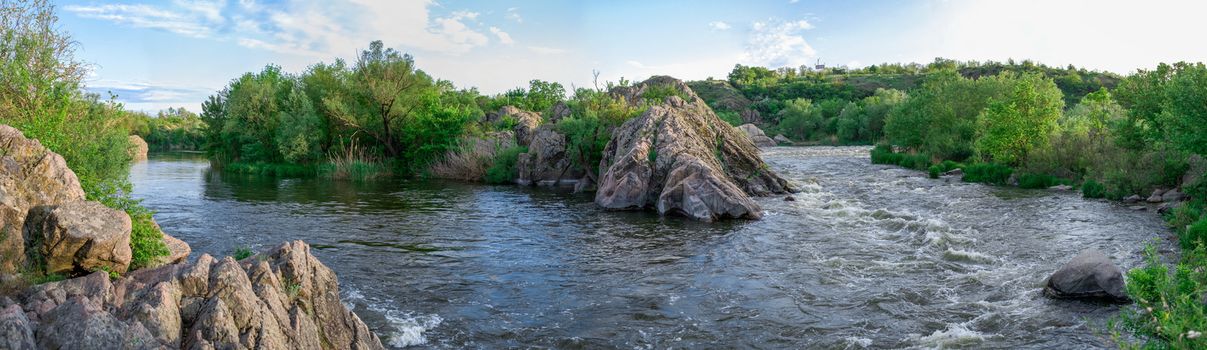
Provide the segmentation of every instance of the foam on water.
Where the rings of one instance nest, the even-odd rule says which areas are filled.
[[[921,346],[941,348],[955,346],[966,346],[979,343],[985,340],[986,335],[974,330],[970,329],[964,324],[949,324],[947,329],[941,331],[937,330],[928,336],[920,337],[915,337]]]
[[[429,315],[417,315],[407,312],[399,312],[395,310],[384,310],[384,316],[395,329],[388,336],[388,344],[393,347],[404,347],[427,344],[428,340],[424,333],[440,325],[444,320],[438,315],[433,314]]]

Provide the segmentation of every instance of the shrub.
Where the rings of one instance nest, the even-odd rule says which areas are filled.
[[[1179,241],[1183,249],[1187,249],[1188,250],[1200,245],[1207,244],[1207,218],[1200,218],[1199,220],[1184,229],[1179,236]]]
[[[496,184],[503,184],[510,183],[517,178],[517,173],[516,165],[519,154],[527,153],[527,147],[519,146],[515,146],[503,150],[497,153],[494,159],[494,163],[487,169],[484,179],[485,183]]]
[[[971,165],[965,167],[963,181],[967,182],[982,183],[998,185],[1005,185],[1013,172],[1013,169],[1004,165],[993,163],[980,163]]]
[[[497,155],[500,151],[515,146],[514,138],[506,137],[500,140],[494,137],[470,137],[462,139],[462,146],[458,149],[447,152],[441,160],[434,163],[429,169],[428,174],[435,178],[460,180],[465,181],[483,181],[489,168]]]
[[[246,247],[237,247],[232,254],[232,257],[237,260],[243,260],[255,254],[250,248]]]
[[[900,155],[894,152],[893,151],[890,145],[881,144],[876,146],[870,151],[871,162],[874,164],[887,164],[896,165],[900,159]]]
[[[651,84],[646,86],[642,94],[642,99],[651,104],[659,104],[664,102],[667,97],[672,96],[677,96],[686,101],[690,101],[688,94],[672,84]]]
[[[1115,334],[1114,338],[1123,348],[1168,349],[1198,349],[1207,348],[1207,339],[1201,336],[1191,337],[1190,332],[1200,332],[1207,327],[1207,319],[1201,301],[1207,282],[1200,269],[1207,260],[1202,247],[1184,251],[1182,261],[1172,268],[1163,263],[1155,247],[1149,246],[1146,250],[1147,261],[1144,266],[1129,271],[1127,275],[1127,293],[1137,303],[1136,307],[1126,308],[1120,313],[1121,327],[1135,333],[1140,337],[1125,337]],[[1133,342],[1143,342],[1143,346],[1128,344]]]
[[[943,172],[948,172],[957,169],[966,167],[962,164],[954,161],[949,160],[945,160],[939,164]]]
[[[1052,175],[1028,173],[1020,176],[1018,179],[1019,183],[1019,187],[1027,189],[1043,189],[1062,184],[1067,185],[1071,184],[1071,181],[1053,176]]]
[[[1081,188],[1084,198],[1102,198],[1106,197],[1107,191],[1105,185],[1099,183],[1091,179],[1092,180],[1087,180],[1083,183]]]
[[[733,126],[739,126],[745,123],[737,112],[727,111],[721,111],[716,113],[720,119]]]
[[[942,167],[941,165],[933,165],[928,168],[928,176],[933,179],[935,179],[939,178],[939,175],[943,172]]]

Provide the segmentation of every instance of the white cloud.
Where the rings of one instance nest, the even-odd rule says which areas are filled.
[[[795,4],[799,2],[801,0],[789,0],[789,4]]]
[[[106,4],[93,6],[71,5],[65,6],[64,10],[74,13],[81,17],[111,21],[139,28],[143,28],[163,30],[190,37],[199,38],[209,38],[212,34],[209,26],[185,12],[170,11],[147,5]]]
[[[506,18],[513,21],[517,23],[523,23],[523,17],[518,13],[518,8],[513,7],[506,9]]]
[[[515,44],[514,41],[509,34],[496,27],[491,26],[489,29],[491,33],[495,34],[498,39],[500,43],[507,45]]]
[[[531,51],[540,54],[551,55],[562,54],[566,52],[566,49],[548,47],[536,46],[528,46],[527,48]]]
[[[785,21],[777,19],[770,19],[766,21],[754,22],[746,44],[746,50],[740,60],[749,64],[772,67],[794,67],[806,64],[816,55],[816,51],[803,37],[802,32],[814,27],[808,22],[803,20],[791,21]]]
[[[710,27],[716,30],[727,30],[731,28],[731,27],[728,23],[721,21],[715,21],[708,23],[709,27]]]

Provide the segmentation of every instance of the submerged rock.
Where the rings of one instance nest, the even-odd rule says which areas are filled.
[[[657,76],[637,85],[613,89],[612,94],[635,104],[648,101],[654,104],[640,116],[627,121],[615,130],[604,152],[595,202],[604,208],[626,210],[654,208],[661,214],[677,214],[704,221],[726,218],[761,218],[761,208],[749,197],[786,193],[792,190],[787,181],[775,174],[762,160],[756,147],[742,132],[723,121],[681,81],[666,76]],[[645,96],[648,91],[673,92],[670,96]]]
[[[1100,251],[1091,249],[1083,251],[1049,277],[1044,288],[1044,294],[1052,298],[1065,299],[1095,299],[1116,302],[1129,302],[1130,300],[1126,294],[1122,270]]]
[[[1127,197],[1122,200],[1125,203],[1137,203],[1142,201],[1145,199],[1137,195],[1132,195]]]
[[[139,135],[128,135],[129,151],[129,155],[134,162],[146,160],[148,157],[149,146]]]
[[[36,286],[26,297],[22,306],[12,305],[0,312],[0,333],[21,334],[22,320],[9,314],[13,308],[24,311],[39,348],[133,348],[138,349],[171,348],[203,349],[207,348],[382,349],[380,341],[355,314],[346,309],[339,299],[338,284],[334,273],[315,258],[305,243],[294,241],[255,258],[237,261],[229,257],[219,261],[205,254],[192,264],[177,264],[135,271],[112,283],[104,273]]]
[[[773,147],[779,145],[776,141],[767,136],[760,128],[753,124],[744,124],[738,127],[738,128],[744,132],[757,147]]]

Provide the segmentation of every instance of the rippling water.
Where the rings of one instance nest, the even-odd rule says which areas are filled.
[[[266,249],[290,239],[309,241],[322,261],[338,272],[345,301],[392,347],[471,348],[530,347],[569,348],[901,348],[967,347],[976,348],[1094,348],[1108,346],[1102,328],[1119,307],[1089,303],[1046,300],[1039,292],[1045,277],[1082,249],[1093,247],[1104,251],[1125,269],[1138,265],[1143,246],[1166,232],[1157,215],[1106,202],[1084,200],[1074,193],[1006,189],[928,178],[922,173],[868,163],[867,148],[816,148],[774,148],[763,153],[769,164],[804,190],[788,202],[782,196],[758,199],[766,211],[764,220],[706,224],[650,214],[600,211],[587,196],[555,190],[439,182],[384,182],[359,184],[300,179],[282,180],[219,174],[196,155],[156,155],[132,169],[136,197],[143,198],[165,230],[190,243],[195,253],[228,254],[238,247]]]

